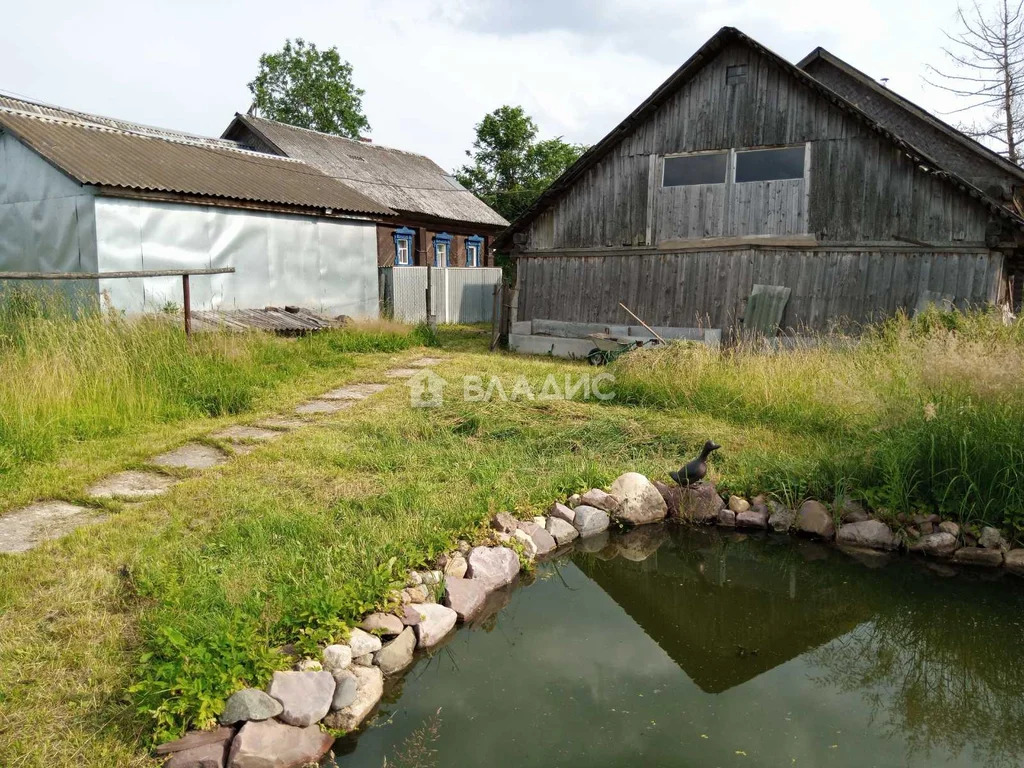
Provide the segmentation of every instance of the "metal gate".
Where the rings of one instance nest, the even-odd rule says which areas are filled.
[[[429,268],[430,273],[433,313],[438,323],[471,323],[492,322],[494,307],[494,287],[501,283],[502,273],[500,268],[474,267],[454,267],[444,268],[403,266],[379,268],[381,312],[403,322],[422,322],[427,319],[426,304],[427,272]]]

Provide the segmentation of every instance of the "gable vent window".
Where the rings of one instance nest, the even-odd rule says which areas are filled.
[[[805,150],[804,146],[746,151],[737,151],[736,158],[735,180],[737,183],[744,182],[769,181],[791,179],[800,179],[804,177],[804,168]]]
[[[667,187],[725,183],[728,157],[729,152],[713,152],[686,156],[666,157],[664,161],[663,186]]]
[[[747,65],[733,65],[727,66],[726,73],[726,85],[733,85],[745,82],[747,75]]]

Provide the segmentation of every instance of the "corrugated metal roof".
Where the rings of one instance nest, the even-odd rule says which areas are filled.
[[[55,116],[46,116],[0,108],[0,125],[54,165],[79,182],[117,189],[176,193],[232,200],[334,210],[340,212],[382,215],[394,213],[385,206],[303,163],[284,158],[197,141],[183,135],[155,135]]]
[[[395,210],[427,215],[438,218],[506,227],[507,221],[454,179],[449,173],[425,156],[387,147],[296,127],[270,120],[239,114],[225,133],[229,135],[238,123],[252,131],[289,157],[303,161],[354,188],[379,203]]]

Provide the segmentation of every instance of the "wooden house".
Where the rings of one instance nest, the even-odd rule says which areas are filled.
[[[497,247],[517,257],[518,319],[617,324],[630,322],[618,303],[625,303],[651,326],[722,329],[727,336],[759,325],[761,330],[822,331],[863,323],[932,302],[963,307],[1006,301],[1020,272],[1024,223],[1014,202],[1024,177],[1019,169],[908,102],[878,96],[879,84],[861,83],[819,51],[796,67],[732,27],[720,30],[619,125],[571,166],[498,240]],[[767,322],[763,311],[754,312],[752,296],[772,295]]]
[[[222,136],[258,151],[299,160],[348,186],[397,214],[377,218],[377,253],[379,266],[493,267],[493,240],[509,223],[463,186],[449,173],[425,156],[372,143],[318,132],[250,115],[237,114]]]

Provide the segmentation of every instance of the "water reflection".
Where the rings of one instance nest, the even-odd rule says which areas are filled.
[[[568,557],[544,566],[530,587],[496,596],[490,614],[469,631],[460,631],[442,651],[419,661],[404,681],[391,682],[380,715],[363,735],[339,744],[338,766],[393,766],[401,745],[441,707],[441,723],[433,753],[438,765],[587,766],[632,764],[639,757],[655,765],[1017,765],[1024,756],[1022,685],[1024,582],[1012,578],[993,584],[964,572],[947,579],[908,561],[847,554],[807,541],[704,530],[650,527],[586,542]]]

